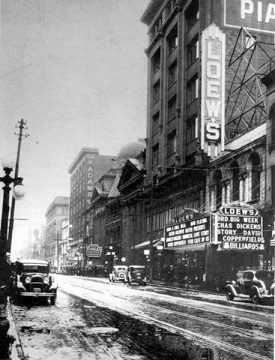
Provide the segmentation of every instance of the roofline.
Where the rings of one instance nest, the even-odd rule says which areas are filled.
[[[151,24],[152,18],[150,19],[152,12],[156,11],[163,1],[164,0],[151,0],[144,12],[140,20],[143,23],[147,25]]]
[[[89,154],[98,155],[99,153],[99,149],[97,148],[89,147],[86,147],[82,148],[72,163],[69,167],[68,169],[68,173],[71,174],[75,168],[76,166],[85,155]]]
[[[51,202],[46,211],[45,215],[46,217],[48,213],[49,213],[51,209],[57,206],[63,205],[61,206],[68,205],[69,207],[70,203],[70,197],[68,196],[59,196],[57,197]],[[67,203],[60,201],[58,201],[56,200],[60,198],[65,198],[69,201]]]

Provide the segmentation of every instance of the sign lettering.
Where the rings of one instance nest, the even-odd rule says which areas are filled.
[[[204,217],[198,218],[180,223],[175,225],[171,225],[165,228],[165,249],[172,249],[175,247],[182,247],[188,245],[210,243],[210,219],[209,215]]]
[[[225,82],[225,36],[222,32],[216,25],[213,24],[203,31],[202,36],[202,81],[201,125],[201,147],[211,158],[215,157],[224,150],[224,106],[225,94],[224,90]]]
[[[217,227],[218,241],[221,242],[223,250],[264,250],[264,243],[263,232],[262,219],[257,210],[253,208],[233,207],[226,207],[221,208],[218,214],[217,221]]]
[[[274,33],[275,31],[275,0],[264,1],[252,0],[224,0],[225,18],[225,26],[240,28],[240,27],[244,27],[250,30],[255,30],[263,32]]]

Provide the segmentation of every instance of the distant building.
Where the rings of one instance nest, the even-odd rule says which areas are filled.
[[[62,238],[62,228],[64,220],[68,220],[69,216],[69,197],[62,197],[60,196],[55,198],[49,206],[47,210],[45,215],[46,219],[45,238],[44,248],[45,250],[45,259],[51,262],[51,265],[56,267],[60,266],[61,260],[60,245]]]
[[[83,249],[84,237],[88,236],[87,210],[90,204],[95,182],[112,167],[114,156],[99,155],[99,148],[84,147],[79,153],[70,166],[68,171],[70,175],[70,209],[69,213],[70,229],[70,239],[69,243],[71,251],[71,256],[77,260],[79,264],[84,262]]]

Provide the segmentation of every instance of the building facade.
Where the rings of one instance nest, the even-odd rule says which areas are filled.
[[[95,182],[99,179],[99,177],[105,173],[114,165],[112,160],[113,156],[99,155],[99,149],[90,147],[81,149],[81,150],[70,166],[68,171],[70,175],[70,209],[69,213],[70,227],[70,238],[69,243],[71,255],[73,258],[77,258],[80,264],[84,265],[84,253],[83,244],[89,241],[87,238],[91,236],[88,224],[87,214],[87,210],[90,204]]]
[[[266,131],[267,111],[265,100],[265,88],[259,79],[259,74],[267,74],[275,64],[270,55],[275,42],[271,25],[264,21],[255,21],[257,14],[247,9],[243,2],[235,1],[233,7],[228,5],[228,1],[219,0],[201,1],[197,0],[181,1],[167,1],[151,0],[140,21],[148,26],[149,44],[146,51],[148,58],[148,104],[146,162],[147,181],[145,185],[147,224],[146,237],[142,242],[145,250],[150,253],[150,263],[151,277],[157,279],[199,285],[204,281],[219,285],[233,275],[237,267],[264,266],[266,251],[258,238],[260,250],[229,250],[223,245],[220,234],[228,230],[221,228],[222,212],[249,206],[255,209],[254,215],[265,217],[265,208],[268,201],[266,174]],[[169,237],[169,248],[166,239],[162,251],[157,250],[156,243],[160,249],[165,229],[170,223],[188,229],[189,233],[178,242]],[[192,228],[194,222],[206,221],[205,235],[195,239],[191,236],[197,227]],[[255,240],[242,235],[246,242]],[[274,21],[267,13],[268,23]],[[220,270],[219,263],[226,266]],[[212,213],[215,220],[209,220]]]
[[[49,206],[46,212],[45,216],[46,220],[44,249],[45,253],[45,259],[50,261],[51,265],[57,268],[61,267],[62,259],[61,253],[62,233],[62,229],[64,221],[68,221],[69,217],[69,204],[70,200],[69,197],[63,197],[59,196],[54,199]]]

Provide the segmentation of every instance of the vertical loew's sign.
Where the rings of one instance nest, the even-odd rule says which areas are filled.
[[[218,156],[220,152],[224,151],[224,143],[225,91],[225,35],[214,23],[202,32],[202,62],[201,85],[201,149],[207,153],[212,158]]]
[[[224,0],[224,25],[228,27],[239,28],[244,27],[249,30],[251,30],[269,33],[275,33],[275,0],[266,0],[262,1],[254,0]]]

